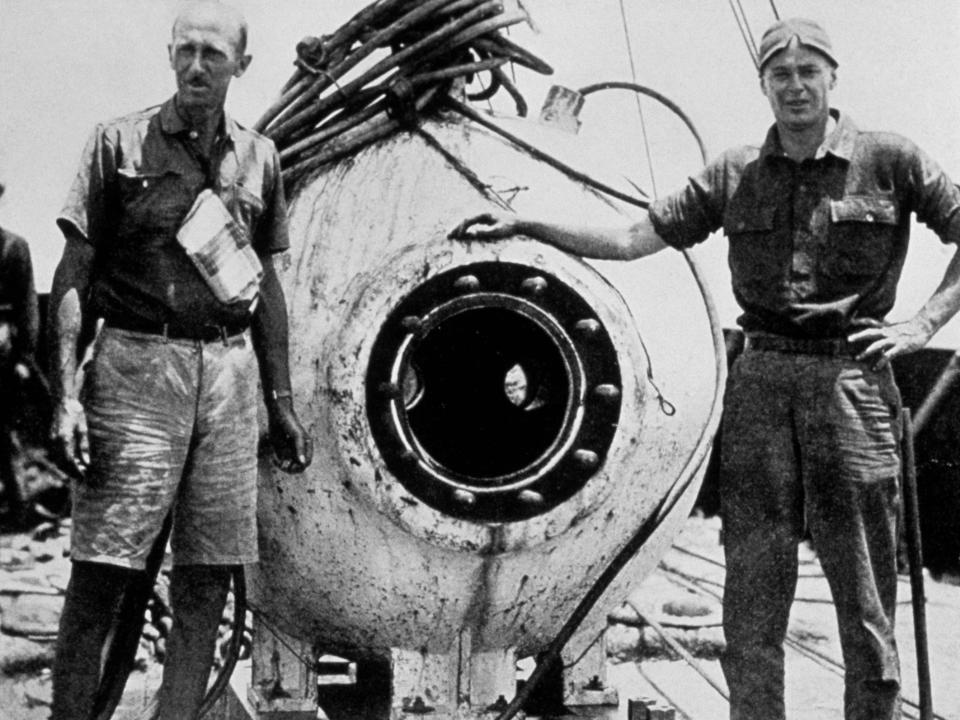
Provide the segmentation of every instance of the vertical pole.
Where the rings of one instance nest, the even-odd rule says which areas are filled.
[[[904,516],[910,575],[920,701],[920,720],[933,720],[932,692],[926,626],[924,589],[916,471],[913,440],[914,430],[910,409],[904,409],[902,415],[903,423],[903,437],[902,444]]]

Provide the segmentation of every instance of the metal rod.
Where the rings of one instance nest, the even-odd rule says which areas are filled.
[[[950,359],[939,375],[934,385],[926,396],[917,410],[913,422],[914,435],[919,435],[927,425],[934,412],[943,400],[960,375],[960,350],[950,356]]]
[[[918,680],[920,699],[920,720],[933,720],[934,716],[925,611],[925,600],[922,567],[922,556],[915,460],[913,439],[914,431],[910,410],[905,408],[902,413],[903,436],[902,443],[904,517],[909,564],[916,649]]]

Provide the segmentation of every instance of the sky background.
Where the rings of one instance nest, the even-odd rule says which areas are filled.
[[[174,92],[173,76],[167,62],[166,45],[177,2],[163,0],[0,0],[0,178],[8,188],[0,203],[0,224],[30,240],[38,289],[47,292],[63,243],[54,221],[73,176],[84,141],[97,122],[158,103]],[[781,17],[806,16],[819,20],[830,33],[840,66],[831,104],[850,114],[862,129],[894,130],[914,140],[960,181],[960,3],[950,0],[775,0]],[[623,0],[638,81],[670,97],[692,118],[712,155],[734,144],[761,142],[772,117],[727,0]],[[516,80],[535,115],[551,83],[577,88],[600,81],[632,79],[619,0],[524,0],[537,27],[515,26],[509,36],[547,61],[556,71],[548,78],[517,67]],[[591,96],[582,114],[584,141],[607,175],[629,178],[649,191],[668,192],[701,165],[695,143],[673,116],[648,100],[642,106],[654,171],[652,180],[633,96],[613,93]],[[252,123],[272,101],[291,71],[295,45],[303,36],[329,33],[368,3],[357,0],[248,0],[235,3],[247,12],[253,66],[232,88],[227,107],[240,122]],[[890,319],[909,318],[935,288],[953,251],[922,227],[915,232],[899,300]],[[725,240],[715,235],[699,252],[725,326],[733,326],[737,311],[728,286]],[[741,0],[756,39],[774,18],[769,0]],[[937,346],[960,347],[960,320],[955,320],[934,340]],[[495,101],[496,109],[512,113],[509,99]]]

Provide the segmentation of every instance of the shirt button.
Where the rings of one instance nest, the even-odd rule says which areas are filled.
[[[143,188],[147,188],[149,184],[149,181],[145,179],[142,182],[142,186]]]
[[[196,130],[193,130],[189,131],[189,136],[191,139],[196,140],[199,136],[198,132]]]
[[[873,214],[868,212],[865,216],[866,221],[869,222],[873,222],[875,218]]]

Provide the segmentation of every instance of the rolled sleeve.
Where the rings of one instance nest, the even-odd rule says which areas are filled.
[[[909,173],[906,184],[912,191],[917,219],[931,229],[944,243],[960,245],[960,189],[950,179],[937,163],[916,146],[908,147]]]
[[[270,145],[270,158],[265,169],[265,180],[263,190],[264,211],[257,226],[253,246],[259,254],[268,255],[286,251],[289,247],[289,235],[287,219],[287,206],[280,169],[280,158],[271,140]]]
[[[708,165],[698,174],[689,178],[686,184],[677,191],[652,203],[649,209],[649,215],[654,228],[667,245],[677,248],[688,248],[702,242],[722,225],[722,201],[726,162],[722,157]]]
[[[109,226],[106,212],[110,178],[114,177],[116,169],[114,146],[107,139],[103,126],[97,126],[87,142],[82,154],[77,174],[70,188],[64,205],[56,221],[64,235],[76,235],[94,245],[98,244]]]

